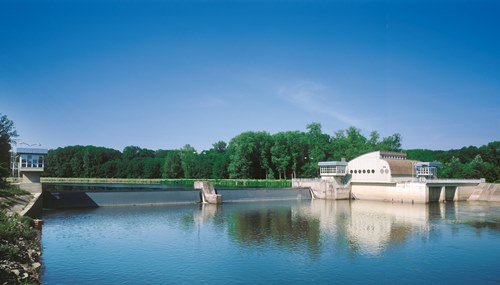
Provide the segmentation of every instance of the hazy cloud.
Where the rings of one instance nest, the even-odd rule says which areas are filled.
[[[342,107],[342,99],[331,91],[325,86],[319,83],[308,81],[302,81],[296,84],[288,86],[284,86],[279,89],[278,94],[280,98],[306,111],[326,115],[351,126],[361,126],[359,120],[344,114],[340,111]]]

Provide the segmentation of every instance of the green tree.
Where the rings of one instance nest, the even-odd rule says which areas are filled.
[[[212,149],[208,150],[208,156],[212,161],[211,178],[216,179],[225,179],[229,178],[228,170],[229,162],[229,157],[227,153],[227,146],[226,142],[222,141],[218,141],[212,145]]]
[[[287,178],[286,174],[288,169],[290,165],[291,159],[290,155],[289,144],[287,140],[287,137],[285,133],[277,133],[272,136],[273,141],[273,145],[271,148],[272,161],[275,165],[279,175],[279,179],[282,179],[282,173],[285,180]]]
[[[244,178],[263,179],[266,177],[267,165],[262,158],[262,153],[268,152],[265,148],[269,146],[266,141],[270,139],[269,133],[265,132],[244,132],[232,139],[228,145],[228,151],[230,159],[228,170],[230,178]]]
[[[320,123],[312,123],[307,126],[308,131],[305,135],[305,140],[306,144],[307,154],[304,158],[306,162],[302,168],[304,176],[309,177],[314,177],[318,176],[318,161],[327,161],[330,157],[330,136],[322,132]]]
[[[161,157],[163,157],[164,161],[162,171],[162,178],[172,179],[185,177],[184,176],[181,159],[181,155],[179,150],[170,150],[166,151],[162,151],[162,153]]]
[[[460,160],[459,158],[453,157],[452,157],[450,161],[442,165],[439,176],[442,178],[463,178],[463,165]]]
[[[382,140],[378,145],[378,149],[384,151],[389,151],[400,152],[401,150],[401,143],[402,139],[400,134],[398,133],[397,133],[390,136],[383,138]]]
[[[15,129],[14,124],[11,120],[9,120],[7,116],[0,113],[0,187],[5,183],[5,178],[9,176],[10,172],[10,155],[12,139],[18,136],[18,135]]]
[[[362,135],[360,130],[354,127],[351,127],[346,130],[341,130],[337,131],[332,139],[332,147],[334,155],[334,159],[339,160],[341,158],[345,158],[349,161],[362,154],[366,153],[369,148],[369,141]],[[379,145],[376,142],[375,145]],[[373,136],[371,139],[374,140]]]
[[[156,179],[161,177],[161,173],[162,163],[161,159],[150,157],[148,157],[144,159],[144,167],[143,178],[150,179]]]
[[[196,178],[196,162],[197,152],[195,148],[188,144],[187,144],[183,147],[182,147],[180,151],[181,163],[184,174],[184,178]]]

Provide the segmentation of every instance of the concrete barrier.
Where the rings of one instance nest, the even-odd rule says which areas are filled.
[[[43,208],[42,191],[43,193],[42,184],[40,183],[20,183],[19,188],[27,191],[31,193],[32,197],[30,201],[24,208],[24,209],[19,212],[19,215],[23,216],[27,216],[33,218],[37,218],[41,217]]]
[[[44,192],[43,202],[44,208],[86,208],[91,207],[114,206],[154,205],[175,204],[192,204],[200,202],[200,195],[199,191],[187,191],[183,190],[175,191],[151,190],[130,191],[72,191]]]
[[[341,185],[337,180],[333,179],[292,179],[292,187],[297,188],[303,188],[310,189],[312,197],[316,199],[334,200],[349,199],[351,198],[350,191],[350,187]]]
[[[481,201],[500,202],[500,184],[494,183],[481,183],[472,189],[470,197],[467,199],[470,201]]]

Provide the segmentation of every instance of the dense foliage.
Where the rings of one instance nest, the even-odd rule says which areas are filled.
[[[436,151],[424,149],[407,150],[408,158],[423,161],[438,161],[443,163],[439,170],[439,178],[485,178],[489,182],[500,181],[500,141],[494,141],[480,147],[471,146],[445,151],[438,150]]]
[[[5,184],[5,177],[8,177],[10,173],[10,152],[12,139],[18,135],[15,129],[12,121],[5,115],[0,114],[0,187],[3,187]]]
[[[272,135],[266,132],[245,132],[236,136],[227,144],[222,141],[214,143],[211,149],[199,152],[189,144],[178,150],[159,150],[155,151],[134,146],[128,146],[121,152],[113,149],[91,146],[71,146],[50,150],[48,154],[45,176],[52,177],[76,177],[91,178],[95,177],[112,178],[140,178],[153,179],[158,178],[171,179],[175,178],[248,179],[288,179],[294,177],[316,177],[318,173],[318,161],[347,159],[351,159],[363,153],[378,150],[401,151],[401,136],[397,134],[381,139],[377,132],[372,132],[369,138],[364,137],[359,130],[353,127],[336,132],[333,136],[323,133],[319,123],[308,124],[306,132],[296,131],[280,132]]]
[[[287,179],[297,177],[318,177],[318,161],[339,160],[343,158],[350,160],[364,153],[378,150],[387,151],[401,151],[401,136],[397,134],[382,138],[375,130],[366,138],[359,129],[353,127],[335,132],[333,136],[323,133],[319,123],[312,123],[307,126],[307,132],[297,131],[280,132],[272,135],[267,132],[244,132],[231,139],[229,143],[222,141],[214,143],[211,149],[199,152],[190,145],[186,145],[180,149],[170,150],[151,150],[129,145],[121,152],[114,149],[92,146],[71,146],[49,150],[46,162],[45,176],[50,177],[106,178],[183,179]],[[486,178],[488,182],[500,180],[499,152],[500,142],[496,141],[480,147],[465,147],[459,150],[439,151],[421,149],[407,150],[409,159],[425,161],[438,161],[443,163],[440,172],[441,178]],[[0,178],[8,176],[10,143],[12,138],[17,136],[12,123],[5,115],[0,117]]]

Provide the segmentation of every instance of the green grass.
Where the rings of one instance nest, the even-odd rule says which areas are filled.
[[[42,177],[41,179],[42,183],[98,183],[121,184],[158,184],[180,186],[193,187],[195,181],[206,181],[213,182],[215,187],[255,188],[287,188],[291,187],[291,180],[270,180],[248,179],[137,179],[115,178],[64,178]]]
[[[0,189],[0,197],[10,197],[19,196],[30,195],[30,192],[21,189],[16,187],[9,187],[11,188],[4,189]]]

